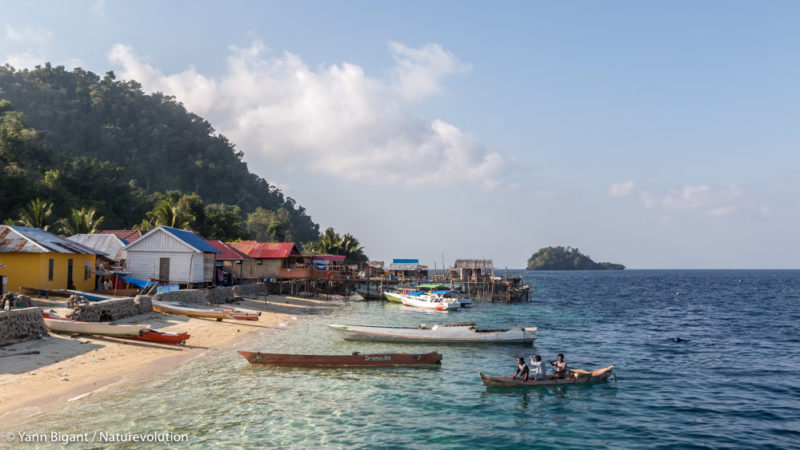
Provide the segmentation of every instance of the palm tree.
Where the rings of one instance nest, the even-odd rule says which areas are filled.
[[[24,208],[20,212],[19,219],[14,223],[17,225],[41,229],[47,231],[60,225],[61,221],[56,219],[53,215],[52,208],[53,204],[50,202],[46,202],[38,198],[33,200]]]
[[[305,248],[307,252],[322,254],[332,254],[345,256],[346,261],[353,263],[363,262],[367,261],[367,257],[363,254],[363,248],[355,237],[348,233],[340,235],[332,228],[328,228],[317,241],[310,244]]]
[[[164,199],[157,203],[153,211],[148,212],[147,215],[152,219],[154,226],[160,226],[162,225],[180,229],[188,227],[191,222],[192,218],[190,215],[180,210],[179,205],[170,199]]]
[[[62,232],[67,235],[82,234],[90,234],[98,232],[101,225],[104,220],[103,216],[95,218],[96,211],[92,208],[88,209],[83,206],[80,210],[76,209],[72,209],[70,217],[62,224]]]

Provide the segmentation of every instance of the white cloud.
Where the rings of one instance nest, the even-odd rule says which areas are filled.
[[[770,214],[769,208],[754,201],[735,185],[715,187],[704,184],[702,185],[685,185],[678,189],[673,189],[661,194],[642,192],[640,196],[645,206],[652,209],[658,208],[668,211],[696,211],[709,216],[726,216],[736,213],[750,213],[765,216]]]
[[[105,18],[106,16],[105,4],[105,0],[97,0],[91,7],[91,12],[96,16],[100,18]]]
[[[488,149],[474,136],[443,120],[421,117],[413,112],[414,102],[441,92],[443,77],[468,70],[468,66],[434,43],[415,50],[395,42],[388,45],[397,64],[386,78],[368,76],[358,64],[342,63],[312,69],[297,55],[287,52],[271,57],[262,43],[256,42],[248,48],[231,48],[226,73],[218,78],[205,76],[192,67],[178,73],[167,74],[140,59],[129,46],[115,44],[109,54],[109,60],[122,69],[119,73],[122,78],[138,80],[147,91],[160,91],[174,96],[190,110],[208,119],[244,151],[249,161],[300,162],[312,170],[349,180],[370,180],[411,185],[432,185],[475,184],[488,188],[497,187],[507,162],[501,155]]]
[[[633,191],[635,187],[635,181],[629,181],[627,182],[622,182],[613,184],[610,189],[608,195],[611,197],[622,197],[629,196]]]
[[[30,44],[43,45],[49,42],[52,37],[53,33],[50,31],[40,27],[25,26],[21,28],[17,28],[7,24],[3,36],[6,41],[17,44]]]

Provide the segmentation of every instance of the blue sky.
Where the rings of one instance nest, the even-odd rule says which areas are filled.
[[[0,61],[27,68],[45,61],[138,80],[146,90],[170,92],[236,143],[253,171],[285,189],[324,227],[357,235],[371,258],[417,257],[430,264],[467,257],[493,257],[498,267],[522,267],[533,251],[547,245],[573,245],[598,260],[619,262],[634,268],[797,268],[800,245],[796,237],[800,216],[800,128],[796,126],[800,104],[800,41],[796,32],[800,9],[798,2],[445,2],[88,2],[4,2],[0,25]]]

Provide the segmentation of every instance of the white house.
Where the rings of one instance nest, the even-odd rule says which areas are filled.
[[[191,231],[177,229],[160,225],[124,248],[127,253],[127,269],[132,277],[147,280],[155,280],[163,283],[184,284],[199,284],[210,283],[214,280],[215,264],[215,255],[221,253],[202,238]]]

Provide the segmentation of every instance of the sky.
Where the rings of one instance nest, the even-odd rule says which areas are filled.
[[[146,92],[166,92],[206,119],[242,151],[250,169],[294,198],[320,225],[356,235],[370,259],[416,258],[431,266],[452,265],[456,258],[493,258],[496,267],[521,268],[538,248],[559,245],[576,247],[597,261],[619,262],[631,268],[800,268],[800,126],[800,2],[705,1],[649,2],[306,1],[91,1],[0,1],[0,61],[21,69],[48,62],[138,81]]]

